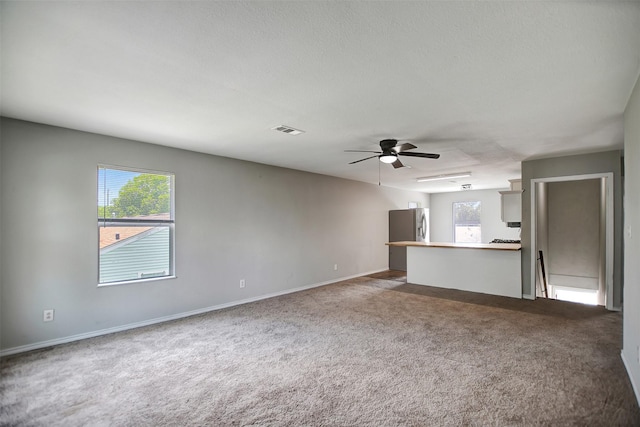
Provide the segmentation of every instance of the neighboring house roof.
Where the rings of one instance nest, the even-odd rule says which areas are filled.
[[[170,213],[159,213],[157,214],[141,215],[130,217],[123,217],[123,219],[127,219],[146,220],[170,220],[171,218]]]
[[[101,250],[116,243],[122,242],[125,240],[145,232],[154,227],[143,226],[145,227],[129,226],[111,226],[107,227],[100,227],[99,233],[100,239],[100,248]]]
[[[101,250],[117,243],[121,243],[126,240],[135,237],[155,227],[149,226],[109,226],[107,227],[100,227],[100,244],[99,248]],[[170,213],[160,213],[156,214],[142,215],[131,217],[125,217],[122,219],[129,219],[153,221],[168,220],[172,219]]]

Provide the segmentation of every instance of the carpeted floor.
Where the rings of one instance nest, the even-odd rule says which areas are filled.
[[[599,308],[548,300],[527,301],[411,285],[400,275],[388,272],[158,325],[4,358],[0,363],[0,425],[126,426],[189,425],[403,426],[462,425],[525,426],[585,426],[640,425],[640,412],[620,358],[622,315]]]

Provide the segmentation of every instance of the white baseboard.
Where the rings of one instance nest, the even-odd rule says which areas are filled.
[[[148,320],[74,335],[0,350],[0,357],[26,352],[95,337],[166,322],[235,306],[306,290],[327,285],[354,278],[387,271],[387,269],[382,269],[339,278],[285,290],[221,304],[204,308]]]
[[[634,378],[631,373],[631,370],[629,369],[629,365],[624,355],[624,352],[621,351],[621,357],[629,378],[636,397],[636,399],[639,405],[640,405],[640,389],[636,383],[635,382]]]

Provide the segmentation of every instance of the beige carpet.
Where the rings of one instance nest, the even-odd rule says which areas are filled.
[[[516,426],[522,425],[585,426],[640,425],[640,412],[620,358],[621,338],[621,315],[599,308],[554,301],[525,301],[404,284],[403,278],[387,272],[172,322],[5,358],[0,363],[0,425],[69,426],[228,425],[373,426],[475,425]]]

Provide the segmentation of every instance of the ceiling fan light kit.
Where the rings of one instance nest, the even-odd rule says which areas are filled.
[[[471,172],[462,172],[460,173],[444,174],[433,176],[417,178],[417,182],[425,182],[441,180],[452,179],[458,178],[469,177],[471,176]]]
[[[395,162],[397,160],[397,156],[395,155],[389,154],[386,154],[379,156],[379,160],[384,163],[390,164]]]

